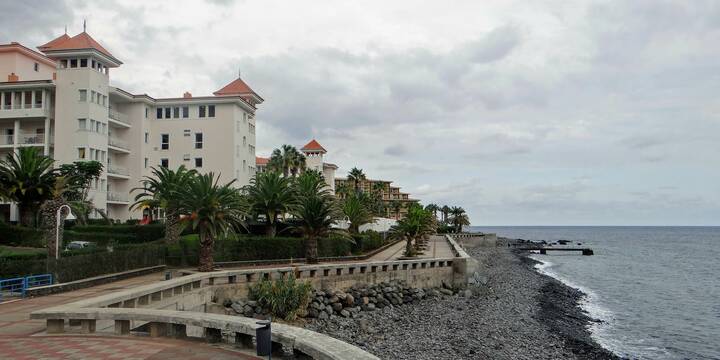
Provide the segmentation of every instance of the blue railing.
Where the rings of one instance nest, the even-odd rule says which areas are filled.
[[[0,279],[0,300],[1,302],[4,296],[17,296],[24,297],[27,289],[40,286],[53,285],[53,278],[52,274],[44,274],[42,275],[36,275],[24,277],[8,279]]]

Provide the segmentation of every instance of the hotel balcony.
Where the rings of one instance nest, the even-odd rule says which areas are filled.
[[[41,133],[25,133],[21,132],[19,135],[19,145],[27,145],[32,146],[34,145],[43,146],[45,142],[45,134]]]
[[[122,128],[130,128],[131,126],[130,122],[127,115],[124,114],[116,111],[112,109],[109,109],[108,112],[109,122],[111,125],[115,125]]]
[[[129,195],[124,193],[108,192],[107,195],[107,203],[109,204],[113,204],[128,205],[129,203]]]
[[[43,118],[48,116],[51,110],[43,106],[43,104],[14,104],[12,105],[4,104],[0,106],[0,118]]]
[[[0,146],[7,146],[12,147],[14,144],[14,136],[12,135],[1,135],[0,138]]]
[[[112,165],[108,165],[106,169],[108,177],[116,178],[121,179],[129,179],[129,173],[128,169],[125,168]]]
[[[127,154],[131,153],[130,152],[130,148],[127,142],[118,139],[113,137],[109,137],[108,140],[108,149],[117,152]]]

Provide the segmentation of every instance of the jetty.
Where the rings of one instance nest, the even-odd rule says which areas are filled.
[[[524,247],[519,250],[530,251],[539,251],[540,254],[547,254],[547,251],[560,251],[581,252],[585,256],[589,256],[594,255],[593,249],[587,248],[573,248],[551,247]]]

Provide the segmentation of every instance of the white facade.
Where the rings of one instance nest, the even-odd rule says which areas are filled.
[[[131,189],[140,185],[140,180],[151,173],[151,167],[163,165],[174,169],[182,165],[190,169],[219,174],[222,182],[236,181],[238,187],[248,184],[255,171],[255,109],[263,100],[238,78],[211,96],[193,97],[188,93],[178,98],[156,99],[146,95],[134,95],[110,85],[110,69],[122,64],[85,33],[72,38],[65,35],[39,48],[46,54],[41,54],[15,43],[0,46],[0,156],[4,157],[22,146],[42,147],[43,153],[52,157],[60,164],[83,160],[96,160],[105,164],[105,170],[89,194],[97,209],[105,210],[110,218],[122,220],[141,217],[140,211],[130,213]],[[17,219],[16,207],[6,204],[0,214],[12,221]]]

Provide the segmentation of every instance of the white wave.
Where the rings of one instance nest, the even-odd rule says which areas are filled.
[[[601,346],[617,354],[622,354],[622,343],[609,337],[609,331],[612,327],[615,321],[613,312],[607,308],[601,305],[600,298],[598,294],[586,287],[577,284],[565,277],[560,275],[554,270],[558,265],[547,260],[546,257],[531,255],[530,257],[539,262],[533,267],[540,273],[549,276],[561,282],[565,285],[579,290],[586,295],[579,301],[580,307],[592,318],[602,322],[594,322],[589,325],[589,330],[592,338]]]

